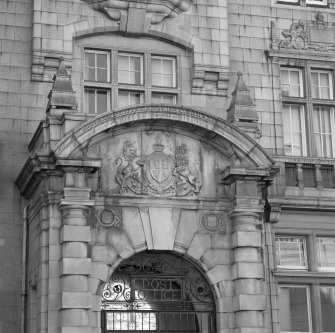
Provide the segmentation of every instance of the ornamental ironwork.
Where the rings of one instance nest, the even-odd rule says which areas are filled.
[[[213,311],[215,307],[214,302],[213,294],[207,281],[197,268],[181,257],[165,253],[142,253],[134,256],[128,259],[118,267],[112,276],[109,282],[105,285],[102,296],[103,300],[102,305],[102,310],[153,310],[157,309],[187,311]]]

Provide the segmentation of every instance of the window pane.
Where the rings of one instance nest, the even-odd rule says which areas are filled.
[[[163,73],[168,74],[173,74],[173,62],[172,60],[168,60],[164,59],[163,62]]]
[[[119,83],[129,83],[129,72],[121,71],[119,71],[118,74],[118,79]]]
[[[163,86],[172,87],[174,85],[173,82],[173,75],[163,75]]]
[[[89,113],[95,113],[95,91],[90,89],[85,89],[85,104],[86,112]]]
[[[87,67],[85,69],[85,80],[91,81],[95,81],[95,68]]]
[[[107,69],[107,55],[105,54],[97,54],[97,67],[103,68]]]
[[[95,81],[102,82],[107,82],[107,71],[106,69],[102,69],[98,68],[97,71],[97,80]]]
[[[162,76],[159,74],[154,74],[153,72],[152,77],[152,85],[157,86],[162,86]]]
[[[334,317],[335,311],[335,287],[322,287],[320,288],[321,298],[321,302],[322,322],[323,332],[335,332],[335,315]]]
[[[309,332],[308,306],[307,293],[307,287],[289,287],[279,286],[279,316],[281,331],[290,332]]]
[[[305,254],[305,237],[289,237],[281,236],[276,238],[276,263],[279,268],[294,269],[307,269]]]
[[[320,270],[335,270],[335,238],[325,237],[321,237],[317,238],[317,244],[318,266]]]
[[[128,70],[129,65],[128,64],[128,58],[130,57],[126,56],[119,55],[118,60],[118,69],[121,70]]]
[[[305,119],[303,106],[297,105],[293,105],[283,104],[283,119],[284,137],[284,141],[285,155],[290,155],[301,156],[305,155],[306,147],[306,140],[304,128],[304,123]]]
[[[334,155],[334,148],[333,146],[334,134],[332,130],[332,127],[334,123],[334,114],[332,109],[327,107],[314,107],[313,114],[314,138],[316,146],[317,156],[322,157],[328,157],[332,158]]]
[[[86,52],[85,53],[85,66],[94,67],[95,67],[95,55],[94,53]]]
[[[133,71],[140,71],[141,67],[140,69],[140,58],[138,57],[130,57],[130,70]]]
[[[152,58],[151,64],[152,66],[152,73],[160,73],[161,71],[161,60],[156,58]]]
[[[103,90],[98,90],[97,93],[97,113],[102,113],[107,112],[107,91]]]

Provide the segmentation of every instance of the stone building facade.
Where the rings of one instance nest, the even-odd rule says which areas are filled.
[[[1,154],[0,257],[0,333],[176,332],[267,333],[274,332],[335,332],[335,291],[334,161],[335,155],[334,75],[335,47],[335,0],[201,0],[5,0],[0,3],[0,150]]]

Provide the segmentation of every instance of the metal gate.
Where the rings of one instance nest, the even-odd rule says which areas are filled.
[[[209,285],[200,272],[189,262],[179,257],[166,253],[142,253],[127,260],[115,271],[110,280],[105,286],[103,292],[101,325],[103,333],[120,333],[129,332],[154,333],[211,333],[215,331],[215,308],[213,296]]]
[[[179,333],[213,332],[213,320],[211,312],[186,312],[169,311],[165,312],[141,311],[102,311],[102,322],[104,325],[102,332],[107,333],[113,332],[114,333],[134,332],[139,333],[151,333],[155,332],[166,333],[170,332]]]

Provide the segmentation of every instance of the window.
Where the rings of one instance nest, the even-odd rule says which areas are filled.
[[[305,156],[307,152],[306,143],[305,120],[305,114],[303,105],[293,104],[283,104],[283,123],[285,124],[284,129],[284,139],[285,155],[294,155]]]
[[[85,85],[84,91],[85,97],[85,109],[86,113],[103,113],[117,107],[124,107],[143,103],[172,104],[176,104],[179,91],[177,81],[177,56],[151,54],[150,52],[136,53],[117,50],[115,49],[105,50],[85,49],[85,73],[84,73]]]
[[[302,73],[301,69],[289,68],[282,68],[280,72],[281,80],[281,87],[282,95],[286,96],[295,97],[303,97],[303,88]]]
[[[334,317],[335,311],[335,287],[322,286],[320,287],[321,303],[322,324],[322,328],[323,332],[335,332],[335,315]]]
[[[91,51],[87,50],[85,53],[85,80],[93,82],[109,82],[109,75],[110,71],[109,66],[109,52],[101,51]]]
[[[312,98],[323,99],[332,99],[333,97],[331,74],[329,71],[318,71],[312,70],[311,72],[312,84]]]
[[[310,317],[309,294],[307,286],[291,286],[279,285],[279,318],[280,322],[281,332],[310,332],[311,328]]]
[[[165,57],[153,56],[152,59],[152,85],[154,86],[167,87],[175,87],[176,83],[175,80],[175,59],[170,57]]]
[[[307,264],[305,248],[306,248],[305,241],[305,237],[278,236],[275,240],[276,240],[276,254],[277,266],[278,268],[295,269],[307,269]]]
[[[335,156],[334,151],[334,136],[335,134],[333,130],[335,129],[334,112],[333,108],[327,107],[315,106],[313,112],[314,137],[316,148],[317,156],[331,158]]]
[[[284,140],[284,149],[285,155],[296,156],[306,156],[330,158],[335,158],[335,121],[333,103],[333,72],[329,70],[322,70],[308,67],[304,71],[300,68],[282,67],[280,71],[282,97],[282,101]],[[309,86],[303,83],[310,82]]]
[[[89,88],[85,88],[85,104],[87,109],[89,113],[101,113],[105,112],[108,108],[109,93],[108,90],[104,89]]]
[[[327,0],[306,0],[306,4],[309,5],[319,5],[326,6],[327,4]]]
[[[176,102],[176,95],[160,93],[152,93],[152,97],[151,99],[152,103],[157,104],[175,104]]]
[[[121,107],[125,107],[130,105],[134,105],[141,104],[143,100],[143,94],[142,92],[138,92],[128,91],[119,90],[118,95],[118,106]]]
[[[119,53],[118,58],[118,81],[119,83],[139,85],[143,85],[143,56],[139,55],[131,54]]]
[[[277,0],[277,3],[286,3],[298,5],[305,6],[327,6],[328,3],[327,0]]]
[[[335,238],[325,237],[319,237],[315,240],[317,240],[317,258],[318,266],[319,270],[328,270],[335,271]]]

